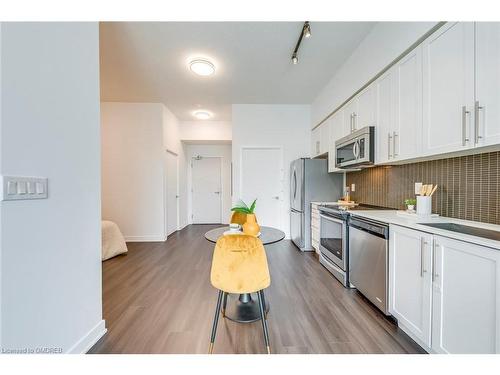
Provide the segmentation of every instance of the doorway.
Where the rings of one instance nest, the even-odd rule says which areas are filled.
[[[283,216],[283,151],[281,147],[243,147],[241,151],[240,197],[248,204],[257,198],[256,213],[260,225],[275,227],[284,229]]]
[[[222,223],[222,157],[206,157],[198,156],[191,159],[191,175],[192,187],[191,191],[192,197],[192,224],[217,224]]]
[[[168,150],[166,152],[166,164],[165,168],[166,172],[165,190],[166,198],[165,200],[166,204],[166,231],[167,237],[179,229],[178,227],[179,217],[179,186],[178,184],[179,174],[178,155]]]

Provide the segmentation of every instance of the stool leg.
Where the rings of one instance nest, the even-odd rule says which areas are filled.
[[[264,338],[267,351],[268,354],[271,354],[269,340],[267,321],[265,317],[264,307],[264,303],[263,290],[262,290],[258,292],[259,305],[261,320],[264,334]]]
[[[213,323],[211,335],[211,338],[209,346],[209,351],[208,349],[209,354],[212,354],[213,350],[214,343],[216,335],[216,333],[218,322],[219,315],[221,308],[221,304],[224,292],[219,290],[217,304]]]
[[[222,316],[225,317],[226,306],[227,304],[228,293],[225,293],[225,291],[223,296],[222,311]]]
[[[262,290],[262,298],[264,313],[266,319],[267,319],[267,315],[268,315],[266,302],[264,292],[264,290]]]

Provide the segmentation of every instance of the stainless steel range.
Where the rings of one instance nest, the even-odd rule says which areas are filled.
[[[348,224],[350,212],[354,210],[378,210],[387,208],[368,205],[360,205],[349,207],[334,205],[325,205],[319,207],[320,215],[320,254],[319,259],[321,264],[346,287],[355,287],[350,284],[349,275],[349,231]]]

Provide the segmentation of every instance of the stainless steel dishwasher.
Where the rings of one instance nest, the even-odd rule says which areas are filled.
[[[349,222],[349,267],[350,281],[356,288],[385,314],[388,315],[388,259],[389,231],[388,225],[386,224],[351,215]]]

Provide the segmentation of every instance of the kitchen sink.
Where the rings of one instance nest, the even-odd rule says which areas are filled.
[[[498,241],[500,241],[500,231],[497,231],[468,226],[459,224],[451,223],[420,223],[418,224],[436,228],[464,234],[480,237]]]

